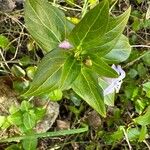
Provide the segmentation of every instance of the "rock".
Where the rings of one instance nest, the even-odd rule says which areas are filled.
[[[70,129],[70,122],[66,120],[57,120],[57,128],[61,130],[64,129]]]
[[[11,105],[18,106],[19,106],[19,104],[17,100],[17,96],[15,92],[6,84],[6,80],[4,78],[0,77],[0,115],[1,115],[5,116],[9,114],[9,113],[8,111]]]
[[[100,128],[101,124],[101,120],[100,116],[97,112],[93,110],[94,111],[91,111],[88,115],[88,119],[89,125],[95,129],[98,129],[99,126]]]
[[[35,129],[37,133],[40,133],[48,131],[51,127],[55,121],[59,114],[59,107],[58,103],[54,102],[49,102],[46,106],[46,111],[47,109],[45,116],[37,125]]]
[[[9,114],[9,110],[10,106],[13,106],[11,105],[18,107],[19,105],[18,101],[17,100],[17,96],[15,92],[10,88],[10,85],[9,87],[7,83],[6,85],[6,81],[5,78],[1,77],[0,78],[0,116],[8,116]],[[8,130],[0,130],[0,133],[1,137],[6,138],[9,136],[14,136],[14,134],[19,132],[17,128],[15,127],[11,127],[13,128],[9,128]]]

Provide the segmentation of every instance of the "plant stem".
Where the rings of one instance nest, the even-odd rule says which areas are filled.
[[[145,143],[149,150],[150,150],[150,146],[147,142],[146,140],[142,141]]]
[[[124,128],[122,129],[127,143],[129,147],[129,150],[132,150],[132,147],[130,143],[126,132]]]
[[[131,47],[136,48],[141,48],[139,47],[144,48],[150,48],[150,46],[148,45],[131,45]]]
[[[84,0],[84,3],[81,14],[82,14],[82,18],[83,18],[87,11],[88,7],[88,1],[86,0]]]
[[[128,67],[132,65],[137,61],[144,57],[146,55],[150,53],[150,51],[145,51],[147,52],[143,52],[143,54],[137,58],[126,64],[123,68],[124,68]]]

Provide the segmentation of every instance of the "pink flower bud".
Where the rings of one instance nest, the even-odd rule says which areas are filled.
[[[65,40],[59,44],[59,48],[65,49],[69,49],[73,47],[68,41]]]

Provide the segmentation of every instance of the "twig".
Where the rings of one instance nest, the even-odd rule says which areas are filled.
[[[57,7],[60,6],[58,7],[63,7],[61,5],[57,4],[56,4],[55,0],[52,2],[48,2],[50,3],[54,6]],[[69,2],[70,4],[75,6],[76,7],[80,9],[82,9],[82,7],[70,1]]]
[[[142,141],[145,143],[149,150],[150,150],[150,146],[146,140]]]
[[[12,59],[10,60],[14,60],[17,56],[19,48],[21,44],[20,43],[22,35],[23,34],[20,34],[18,38],[18,42],[15,53]],[[23,30],[20,32],[23,33],[24,28],[20,29]]]
[[[110,14],[113,8],[116,4],[118,1],[119,0],[116,0],[112,5],[109,10],[109,12]]]
[[[63,11],[65,8],[65,12],[67,10],[71,10],[81,12],[81,9],[74,8],[63,6],[60,7],[64,8]]]
[[[1,70],[0,68],[0,72],[7,73],[8,74],[12,74],[12,73],[5,70]]]
[[[1,57],[4,62],[6,61],[4,56],[0,48],[0,53]],[[9,65],[8,67],[7,63],[4,63],[8,70],[10,70]]]
[[[11,61],[0,61],[0,64],[7,63],[21,63],[18,61],[13,61],[9,60]]]
[[[84,0],[84,3],[81,14],[82,14],[82,18],[83,18],[87,11],[88,7],[88,1],[86,0]]]
[[[130,143],[126,132],[124,128],[122,128],[125,138],[126,141],[129,147],[129,150],[132,150],[132,147]]]
[[[131,45],[131,47],[136,48],[141,48],[139,47],[144,48],[150,48],[150,46],[146,45]]]
[[[128,63],[122,68],[124,68],[128,67],[132,65],[137,61],[144,57],[146,55],[150,53],[150,51],[147,51],[142,54],[142,55]]]

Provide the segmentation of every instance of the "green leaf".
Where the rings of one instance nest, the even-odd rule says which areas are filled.
[[[30,130],[26,128],[24,124],[20,124],[22,125],[19,125],[19,130],[20,128],[21,133],[26,133]]]
[[[75,2],[75,0],[65,0],[65,2],[71,5],[73,5]]]
[[[108,20],[108,16],[109,8],[107,0],[105,1],[103,0],[103,1],[98,4],[98,5],[88,12],[85,16],[76,26],[72,31],[69,36],[69,40],[71,41],[73,45],[79,49],[84,49],[88,42],[92,40],[90,39],[99,39],[103,36],[106,31]]]
[[[147,133],[147,127],[146,126],[142,126],[142,128],[140,132],[139,140],[137,141],[142,142],[146,139],[145,138]]]
[[[22,123],[22,115],[21,111],[17,111],[17,112],[8,116],[7,119],[11,124],[17,125],[21,125]]]
[[[33,62],[33,61],[30,57],[26,55],[27,56],[23,56],[23,57],[19,59],[19,65],[22,66],[27,66]]]
[[[29,86],[29,81],[27,80],[22,81],[18,80],[14,81],[13,82],[13,88],[16,92],[20,93],[24,93],[25,91]]]
[[[128,72],[128,76],[129,74],[130,78],[134,79],[138,74],[139,73],[135,70],[137,69],[132,69],[132,67]]]
[[[139,63],[137,67],[138,75],[141,77],[147,76],[145,75],[148,73],[148,69],[145,67],[143,63]]]
[[[13,89],[18,92],[20,93],[24,93],[25,91],[29,86],[29,81],[24,79],[23,81],[19,80],[13,81]]]
[[[59,88],[62,90],[65,90],[70,88],[70,86],[75,79],[78,75],[78,73],[80,70],[80,66],[79,62],[73,58],[70,54],[70,53],[63,51],[65,50],[59,49],[55,49],[45,56],[39,65],[33,81],[31,84],[30,89],[23,95],[25,96],[29,96],[40,95],[51,92],[52,91]]]
[[[27,111],[31,108],[32,108],[31,104],[27,101],[25,101],[25,100],[21,102],[21,106],[20,107],[21,111]]]
[[[0,35],[0,47],[4,49],[9,47],[7,47],[9,44],[9,42],[8,38],[2,35]]]
[[[139,89],[133,79],[133,82],[131,82],[126,86],[124,90],[126,98],[129,99],[133,100],[134,98],[138,96],[138,93]]]
[[[35,50],[36,45],[35,44],[33,39],[31,37],[28,41],[26,46],[27,46],[28,51],[32,51]]]
[[[150,66],[150,58],[149,60],[150,56],[150,52],[145,55],[144,56],[142,59],[142,61],[143,61],[145,65]]]
[[[133,17],[133,22],[131,26],[132,26],[132,30],[134,30],[136,32],[141,29],[143,21],[142,23],[141,20],[137,17]]]
[[[129,56],[131,52],[131,47],[130,45],[127,37],[123,35],[121,35],[115,46],[109,53],[105,55],[103,59],[107,62],[112,64],[113,63],[119,63],[125,61]]]
[[[13,144],[11,145],[4,150],[21,150],[20,146],[18,145],[20,144]]]
[[[49,53],[44,57],[39,65],[33,81],[31,84],[30,89],[22,96],[28,96],[41,95],[52,91],[58,88],[59,88],[59,83],[62,71],[63,66],[68,56],[63,50],[59,49],[55,49]]]
[[[77,116],[79,116],[80,112],[80,110],[74,106],[68,106],[69,110],[75,114]]]
[[[140,116],[134,119],[135,122],[141,125],[145,126],[150,124],[150,108],[149,106],[146,112],[143,116]]]
[[[17,65],[13,65],[11,69],[11,72],[17,77],[24,77],[26,73],[25,72],[21,67]]]
[[[51,92],[50,91],[49,97],[51,101],[58,101],[62,99],[63,94],[61,90],[59,89],[57,89],[55,90]]]
[[[46,51],[50,51],[57,46],[59,42],[65,39],[65,38],[72,28],[70,24],[66,19],[64,13],[57,8],[49,4],[47,0],[26,0],[25,5],[25,20],[27,28],[30,33],[33,37],[34,39],[39,45],[42,49]]]
[[[91,40],[92,41],[87,42],[87,45],[83,48],[85,48],[85,52],[84,50],[83,54],[86,53],[94,53],[96,52],[100,55],[98,56],[103,56],[105,55],[113,49],[120,37],[127,23],[128,19],[130,15],[131,8],[129,7],[123,14],[117,17],[110,17],[109,20],[107,28],[107,30],[104,36],[99,39],[99,38]]]
[[[23,115],[23,123],[26,128],[27,129],[31,129],[35,126],[36,120],[36,115],[32,112],[25,112]]]
[[[37,69],[37,67],[35,66],[29,66],[26,70],[27,76],[31,79],[33,79],[36,71]]]
[[[6,120],[1,127],[2,130],[4,130],[11,126],[11,124],[6,118]]]
[[[80,74],[79,75],[75,81],[74,81],[72,85],[72,89],[84,100],[100,114],[104,117],[106,116],[106,112],[104,103],[103,101],[102,90],[98,84],[97,78],[92,74],[90,70],[84,67],[81,70]]]
[[[140,133],[139,128],[135,127],[136,128],[129,128],[127,131],[127,135],[129,140],[133,141],[139,138]]]
[[[38,139],[36,138],[30,138],[26,139],[23,139],[22,143],[23,145],[24,150],[36,150],[37,145],[38,143]]]
[[[135,102],[135,109],[138,114],[141,114],[147,105],[146,103],[148,103],[144,100],[146,99],[136,99]]]
[[[46,110],[45,108],[37,108],[37,106],[34,110],[36,117],[36,121],[39,121],[40,120],[45,116]]]
[[[123,135],[124,137],[122,129],[124,127],[120,126],[119,126],[118,130],[111,134],[110,139],[111,140],[114,142],[119,141],[124,138],[123,137]]]
[[[136,0],[138,3],[139,4],[143,2],[143,0]]]
[[[114,78],[118,77],[118,73],[107,64],[106,62],[96,55],[90,55],[91,61],[92,59],[92,64],[91,68],[94,72],[98,73],[98,75],[107,77]]]
[[[70,89],[70,87],[73,81],[75,80],[79,73],[81,69],[81,66],[79,62],[72,56],[70,56],[70,58],[69,56],[64,64],[62,73],[61,78],[61,84],[60,86],[62,90],[66,90]]]
[[[96,6],[99,2],[98,0],[88,0],[88,1],[90,4],[90,8],[92,8]]]
[[[143,84],[143,91],[147,92],[146,93],[146,95],[149,99],[150,97],[150,81],[149,81]]]

